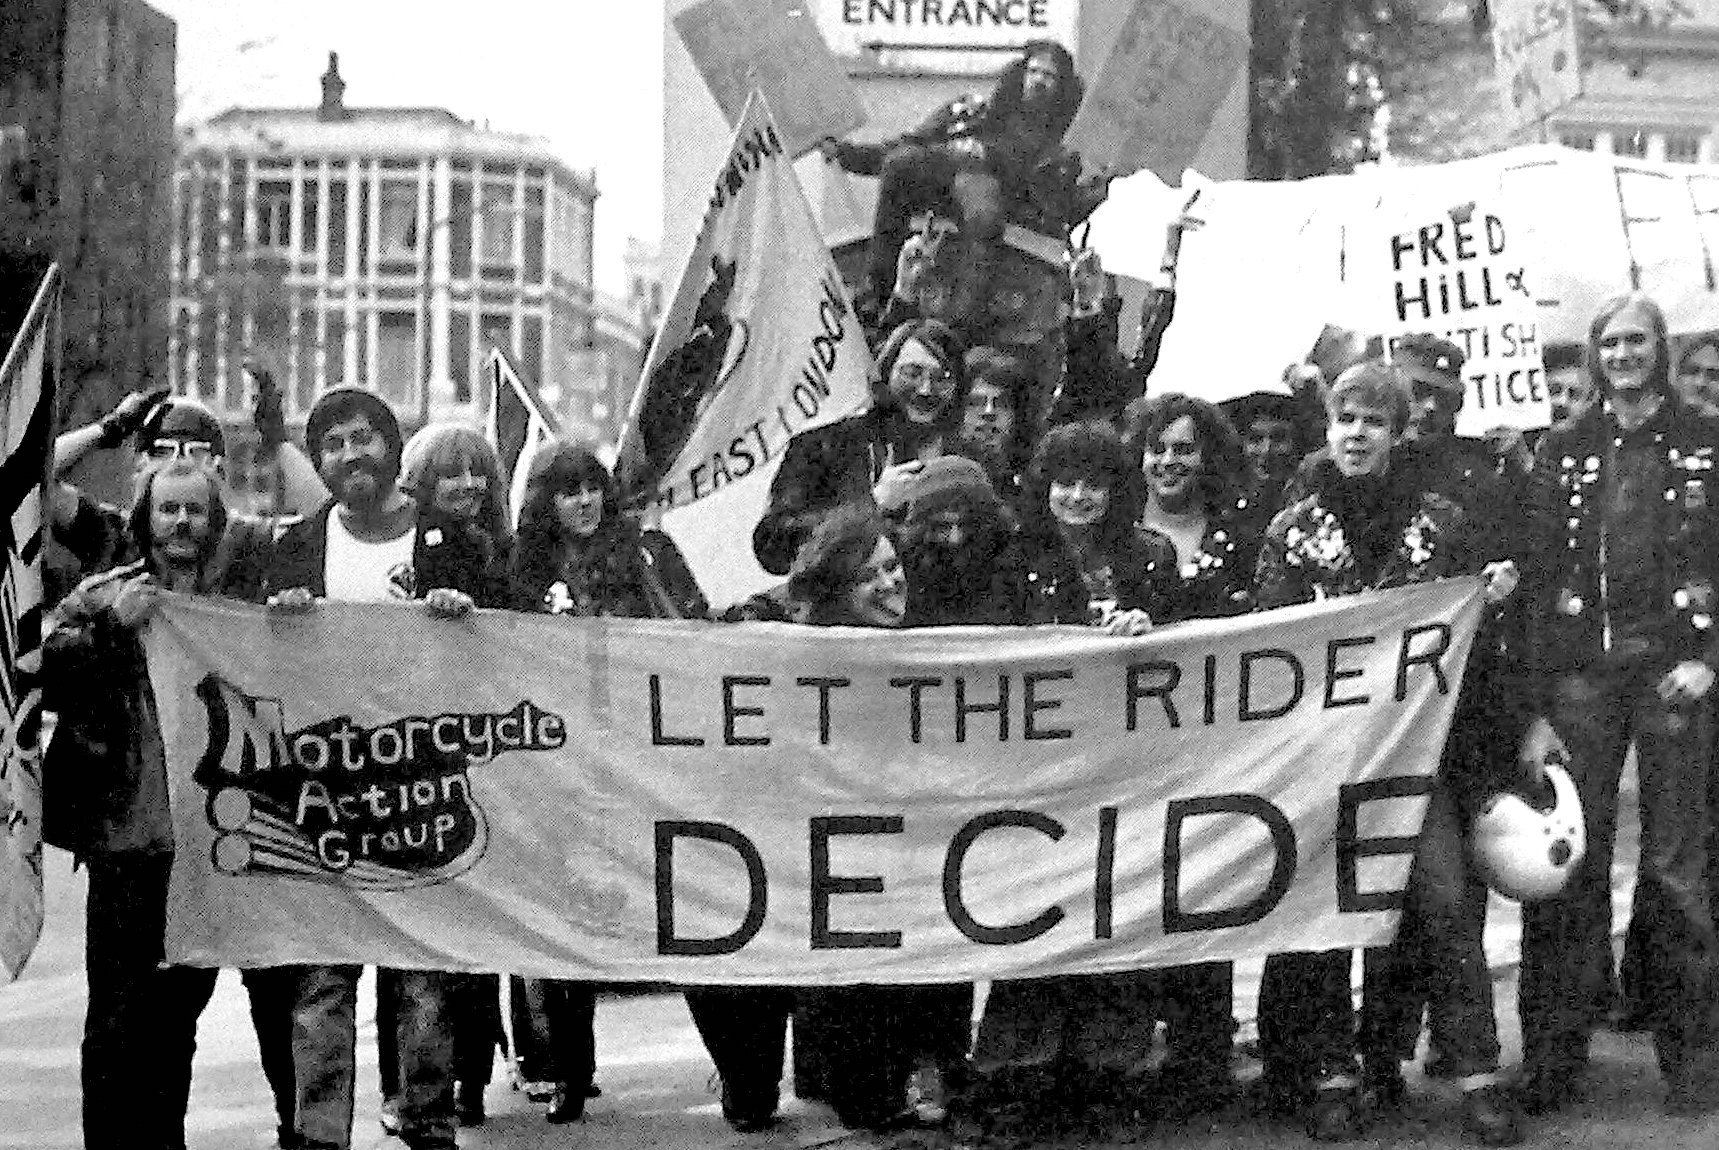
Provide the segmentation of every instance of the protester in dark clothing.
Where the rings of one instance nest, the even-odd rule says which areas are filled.
[[[1268,609],[1320,598],[1421,582],[1476,570],[1482,562],[1460,507],[1421,485],[1418,471],[1402,468],[1394,458],[1411,414],[1412,392],[1401,372],[1381,363],[1363,363],[1344,372],[1326,393],[1328,457],[1311,470],[1306,492],[1275,517],[1260,551],[1254,591],[1258,608]],[[1357,1136],[1367,1101],[1358,1089],[1349,951],[1271,955],[1261,982],[1259,1014],[1266,1086],[1275,1105],[1292,1111],[1305,1109],[1312,1138],[1343,1141]],[[1410,879],[1410,902],[1418,901],[1428,921],[1427,945],[1443,949],[1431,964],[1443,980],[1486,978],[1485,964],[1464,964],[1479,941],[1479,924],[1461,912],[1465,878],[1462,835],[1449,785],[1441,776],[1435,782]],[[1487,1144],[1511,1144],[1521,1137],[1509,1099],[1485,1069],[1496,1070],[1497,1042],[1488,1017],[1464,1019],[1477,1032],[1459,1034],[1464,1056],[1491,1066],[1465,1064],[1465,1122],[1472,1136]],[[1487,565],[1488,599],[1500,602],[1516,588],[1516,569],[1506,562]]]
[[[795,1042],[801,1041],[802,1020],[808,1022],[823,1055],[823,1094],[845,1126],[879,1130],[909,1115],[924,1124],[936,1124],[947,1118],[947,1076],[965,1064],[973,1002],[971,983],[905,986],[868,984],[800,990]],[[806,620],[813,625],[896,628],[905,625],[910,602],[906,577],[888,524],[868,507],[842,507],[822,522],[796,558],[789,579],[789,595],[804,606]]]
[[[1257,551],[1258,541],[1246,538],[1248,520],[1242,507],[1243,463],[1237,432],[1216,406],[1176,392],[1137,401],[1129,410],[1127,442],[1140,457],[1147,495],[1138,526],[1141,536],[1155,552],[1168,552],[1172,561],[1167,570],[1158,571],[1152,608],[1154,622],[1216,617],[1246,612],[1253,569],[1245,564]]]
[[[1532,620],[1534,666],[1544,685],[1538,705],[1567,746],[1586,821],[1587,853],[1562,897],[1525,907],[1520,1009],[1524,1039],[1523,1103],[1539,1111],[1557,1108],[1579,1096],[1585,1086],[1590,1033],[1611,1008],[1610,877],[1619,774],[1632,739],[1637,753],[1642,827],[1641,877],[1657,891],[1646,911],[1648,1014],[1668,1107],[1674,1113],[1707,1113],[1719,1107],[1719,954],[1711,902],[1712,815],[1708,804],[1690,797],[1712,793],[1711,693],[1719,657],[1713,626],[1718,555],[1713,532],[1713,471],[1719,425],[1682,408],[1670,384],[1670,350],[1663,313],[1646,297],[1634,294],[1608,302],[1589,328],[1587,372],[1604,402],[1551,432],[1542,441],[1529,494],[1536,554],[1543,556]]]
[[[1035,428],[1033,399],[1036,381],[1028,362],[1019,355],[987,345],[968,350],[964,361],[968,385],[964,403],[957,450],[982,464],[996,495],[1009,505],[1019,497],[1022,476],[1031,454]]]
[[[88,577],[60,603],[45,627],[41,673],[44,705],[62,715],[45,761],[45,840],[72,851],[89,870],[86,963],[89,994],[81,1059],[84,1145],[96,1150],[141,1145],[183,1147],[197,1020],[213,993],[218,970],[162,965],[168,885],[174,846],[162,735],[138,631],[153,614],[161,588],[185,592],[216,592],[212,566],[226,515],[217,481],[189,463],[177,463],[146,477],[129,525],[139,562]]]
[[[908,626],[1017,625],[1026,622],[1026,588],[1011,514],[999,501],[982,468],[971,460],[946,456],[928,463],[909,491],[900,552],[907,575]]]
[[[1225,401],[1219,405],[1241,437],[1244,460],[1248,466],[1248,480],[1236,503],[1242,537],[1254,541],[1245,562],[1250,572],[1257,553],[1257,543],[1282,505],[1284,490],[1298,463],[1312,450],[1321,429],[1308,421],[1304,403],[1290,395],[1273,392],[1255,392]]]
[[[1147,498],[1137,527],[1152,551],[1170,557],[1155,573],[1151,614],[1155,623],[1241,614],[1249,610],[1252,569],[1244,564],[1257,552],[1257,542],[1243,538],[1238,509],[1244,469],[1238,436],[1218,407],[1176,392],[1135,401],[1128,410],[1128,443],[1140,458]],[[1233,1020],[1233,969],[1229,962],[1195,964],[1158,973],[1158,1014],[1166,1020],[1168,1056],[1160,1071],[1155,1092],[1160,1110],[1182,1115],[1219,1108],[1235,1093],[1230,1067]]]
[[[1423,1011],[1430,1015],[1433,1031],[1429,1070],[1458,1080],[1470,1093],[1469,1133],[1485,1144],[1502,1144],[1519,1135],[1516,1114],[1494,1109],[1499,1056],[1492,989],[1483,944],[1487,889],[1465,854],[1446,857],[1433,853],[1409,889],[1395,942],[1366,952],[1360,1030],[1364,1083],[1372,1104],[1394,1109],[1407,1095],[1399,1063],[1415,1056]],[[1464,399],[1461,350],[1441,337],[1418,333],[1403,337],[1393,350],[1394,366],[1410,387],[1412,404],[1396,466],[1414,474],[1414,485],[1461,507],[1469,546],[1477,556],[1497,560],[1526,560],[1518,499],[1498,473],[1500,459],[1489,444],[1456,438],[1455,428]],[[1494,792],[1519,782],[1516,755],[1526,721],[1516,701],[1522,690],[1520,613],[1513,602],[1489,611],[1473,644],[1440,768],[1440,814],[1450,806],[1465,826]]]
[[[1094,1106],[1108,1106],[1142,1084],[1154,1026],[1152,974],[1136,973],[998,981],[993,983],[980,1024],[973,1057],[976,1109],[989,1123],[1019,1133]],[[1040,443],[1029,476],[1020,540],[1026,595],[1025,622],[1091,625],[1118,636],[1138,635],[1149,628],[1155,571],[1169,556],[1138,541],[1133,527],[1141,505],[1141,477],[1117,431],[1107,423],[1091,422],[1054,427]]]
[[[953,203],[958,211],[965,244],[987,245],[998,239],[1011,212],[1028,208],[1040,166],[1060,159],[1060,143],[1079,106],[1083,90],[1070,52],[1052,41],[1031,41],[1003,71],[987,99],[965,96],[939,108],[917,128],[893,140],[869,145],[825,140],[825,154],[850,172],[881,178],[868,265],[869,292],[880,300],[887,294],[910,219],[923,209]],[[1080,196],[1068,194],[1064,228],[1092,210],[1096,185]],[[1055,182],[1073,184],[1067,174]]]
[[[939,321],[920,319],[898,326],[878,354],[870,410],[794,437],[773,480],[768,505],[753,533],[753,550],[761,566],[770,574],[783,575],[820,517],[844,503],[875,506],[896,501],[926,461],[954,451],[966,395],[965,346],[954,330]]]
[[[1143,480],[1118,432],[1110,424],[1094,421],[1063,425],[1048,432],[1037,449],[1021,514],[1021,542],[1029,586],[1030,622],[1039,623],[1093,624],[1116,633],[1138,633],[1151,624],[1147,611],[1153,600],[1155,575],[1173,556],[1138,539],[1134,528],[1143,502]]]

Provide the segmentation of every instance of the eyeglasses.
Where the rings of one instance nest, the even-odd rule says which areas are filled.
[[[145,452],[152,461],[167,462],[182,458],[200,464],[208,463],[216,454],[213,443],[206,440],[186,440],[167,438],[158,438],[151,442]]]
[[[892,373],[906,383],[918,384],[928,382],[937,387],[949,382],[953,378],[948,371],[934,364],[916,363],[897,363]]]

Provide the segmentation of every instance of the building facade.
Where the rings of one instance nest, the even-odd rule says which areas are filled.
[[[480,128],[441,108],[355,108],[344,105],[337,58],[332,52],[318,107],[231,109],[184,131],[177,168],[170,365],[174,390],[201,401],[241,428],[248,424],[251,391],[243,366],[248,355],[270,366],[284,391],[289,422],[300,423],[323,390],[350,385],[377,391],[412,425],[431,420],[481,418],[485,402],[480,371],[490,340],[504,346],[561,417],[576,428],[613,403],[604,374],[591,370],[602,310],[593,287],[594,174],[568,168],[543,139]]]
[[[1581,97],[1549,117],[1549,138],[1566,146],[1641,159],[1708,164],[1719,158],[1719,0],[1680,0],[1684,10],[1663,25],[1632,27],[1588,27],[1585,37]]]

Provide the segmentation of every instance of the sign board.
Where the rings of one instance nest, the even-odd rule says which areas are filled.
[[[1031,40],[1050,39],[1072,48],[1079,20],[1081,0],[809,0],[805,5],[813,10],[829,44],[839,55],[856,56],[874,47],[885,49],[1015,49]]]
[[[1216,113],[1241,74],[1248,56],[1248,38],[1177,0],[1136,0],[1091,84],[1064,143],[1081,156],[1083,173],[1125,176],[1147,168],[1167,182],[1176,182],[1198,155]]]
[[[762,91],[771,107],[780,110],[777,126],[793,159],[812,151],[824,137],[843,138],[864,124],[866,118],[857,93],[802,5],[788,5],[779,0],[703,0],[673,16],[674,26],[729,124],[738,125],[752,91]]]
[[[1384,336],[1388,355],[1398,336],[1425,332],[1446,338],[1463,352],[1465,397],[1456,428],[1459,434],[1477,436],[1497,426],[1529,429],[1550,426],[1550,395],[1545,382],[1537,309],[1529,287],[1533,274],[1524,256],[1528,237],[1521,213],[1513,213],[1496,197],[1432,212],[1418,212],[1396,218],[1396,223],[1373,233],[1356,269],[1359,288],[1372,294],[1379,321],[1364,329]]]
[[[1506,116],[1518,128],[1539,122],[1580,95],[1581,82],[1578,55],[1578,22],[1574,0],[1491,0],[1490,6],[1496,78]]]

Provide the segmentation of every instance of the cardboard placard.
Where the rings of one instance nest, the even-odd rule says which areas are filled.
[[[802,5],[787,6],[779,0],[703,0],[673,16],[675,28],[729,124],[738,125],[752,91],[761,91],[772,108],[779,110],[777,126],[793,159],[811,152],[824,137],[844,138],[867,120],[855,89]]]

